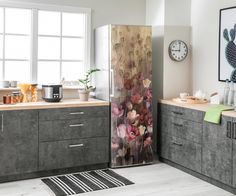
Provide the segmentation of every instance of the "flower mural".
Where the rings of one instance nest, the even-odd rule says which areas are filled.
[[[119,94],[119,96],[112,98],[111,110],[112,116],[112,138],[111,142],[112,148],[112,165],[117,166],[148,163],[153,161],[152,146],[153,141],[152,96],[152,86],[151,77],[152,79],[150,56],[152,51],[151,40],[151,31],[149,27],[140,27],[136,26],[132,27],[126,26],[113,26],[112,31],[112,63],[114,72],[115,90],[115,94]]]

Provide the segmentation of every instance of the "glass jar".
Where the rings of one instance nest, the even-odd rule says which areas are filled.
[[[12,92],[12,102],[13,104],[20,103],[20,94],[22,94],[18,91],[14,92]]]

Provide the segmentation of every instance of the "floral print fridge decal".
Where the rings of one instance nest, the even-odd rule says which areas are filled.
[[[124,26],[110,25],[110,66],[111,76],[110,80],[112,80],[110,88],[111,116],[111,166],[116,167],[143,164],[149,163],[153,161],[153,153],[152,149],[153,135],[152,99],[152,55],[151,32],[151,27],[143,26]]]

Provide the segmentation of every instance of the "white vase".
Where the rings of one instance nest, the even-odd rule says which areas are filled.
[[[79,92],[79,97],[81,101],[88,101],[90,92],[89,90],[81,89],[77,91]]]

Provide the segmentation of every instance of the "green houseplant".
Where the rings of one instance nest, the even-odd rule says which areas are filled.
[[[90,84],[92,76],[91,78],[91,76],[96,72],[101,70],[96,68],[92,68],[90,69],[86,72],[85,77],[84,79],[79,79],[79,82],[83,84],[84,87],[81,89],[79,89],[79,96],[81,101],[88,101],[90,91],[95,88],[91,85]]]

